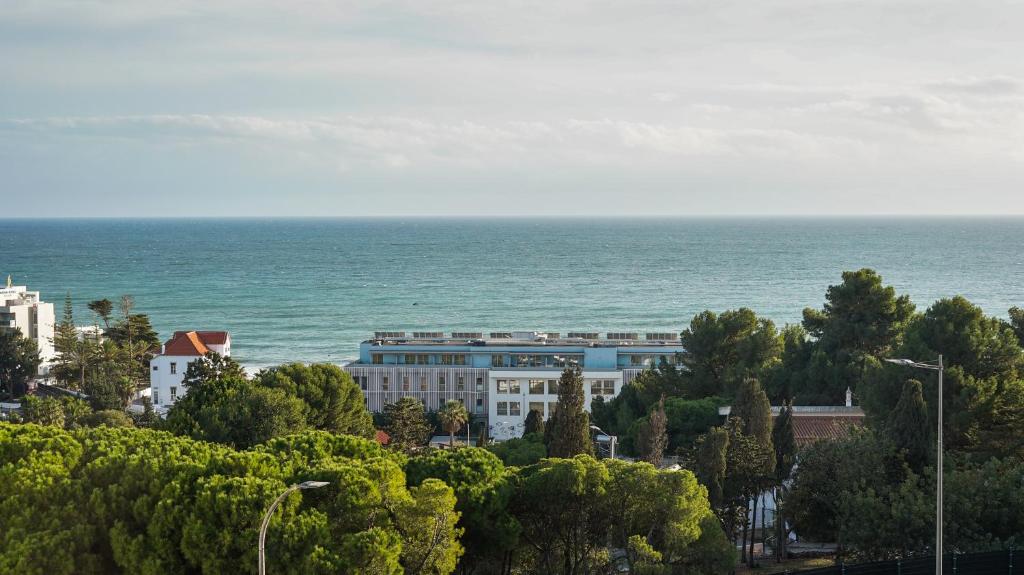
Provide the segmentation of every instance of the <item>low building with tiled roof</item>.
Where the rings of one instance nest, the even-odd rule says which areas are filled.
[[[224,331],[176,331],[171,339],[164,343],[159,354],[154,357],[150,363],[151,399],[155,409],[162,411],[166,410],[180,397],[187,392],[181,384],[189,363],[211,352],[230,357],[230,335]]]

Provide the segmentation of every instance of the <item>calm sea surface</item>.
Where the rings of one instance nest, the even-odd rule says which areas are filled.
[[[1024,219],[881,218],[877,219],[404,219],[172,220],[0,220],[0,280],[10,275],[56,304],[58,317],[66,291],[73,295],[78,323],[92,323],[84,301],[132,293],[140,312],[148,313],[163,338],[176,329],[226,329],[232,333],[235,357],[252,368],[291,360],[340,362],[355,357],[359,342],[376,330],[473,331],[507,330],[678,331],[699,311],[750,307],[780,324],[799,321],[804,306],[821,307],[827,286],[838,282],[841,271],[872,266],[923,309],[937,298],[963,294],[992,314],[1004,316],[1011,305],[1024,306]]]

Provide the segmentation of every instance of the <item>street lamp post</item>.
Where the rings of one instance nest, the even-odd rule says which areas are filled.
[[[303,489],[313,489],[323,487],[329,484],[328,482],[318,481],[306,481],[301,483],[291,485],[271,504],[262,521],[259,534],[258,547],[258,571],[259,575],[265,575],[265,538],[269,523],[276,509],[283,500],[291,493],[297,490]]]
[[[943,356],[940,354],[935,362],[918,362],[907,359],[885,359],[890,363],[938,372],[937,399],[937,446],[936,479],[937,498],[936,507],[936,575],[942,575],[943,565],[943,375],[944,369]]]
[[[591,430],[597,432],[606,436],[609,438],[609,443],[610,447],[609,451],[609,455],[611,459],[615,459],[615,449],[617,440],[617,436],[613,436],[604,431],[596,425],[591,424],[590,427]]]

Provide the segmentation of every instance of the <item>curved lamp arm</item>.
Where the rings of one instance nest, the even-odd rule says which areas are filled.
[[[300,489],[313,489],[325,486],[329,484],[328,482],[316,481],[306,481],[301,483],[291,485],[280,495],[275,500],[271,505],[265,515],[260,526],[258,546],[258,571],[259,575],[265,575],[265,538],[269,523],[276,509],[285,498],[291,493]]]

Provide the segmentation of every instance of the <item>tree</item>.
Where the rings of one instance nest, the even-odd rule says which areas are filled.
[[[134,427],[134,423],[131,417],[123,410],[103,410],[91,413],[82,419],[82,425],[89,427],[97,427],[101,426],[116,427]]]
[[[690,325],[681,335],[681,342],[684,349],[680,357],[686,369],[686,396],[692,400],[712,396],[732,396],[737,385],[746,377],[761,377],[777,359],[782,347],[775,325],[769,320],[759,317],[750,309],[742,308],[723,312],[720,316],[708,310],[698,314],[691,320]]]
[[[796,461],[797,452],[792,415],[792,403],[783,404],[778,417],[774,421],[772,432],[772,442],[775,453],[775,486],[773,492],[776,513],[775,518],[775,536],[776,542],[774,546],[776,561],[781,561],[786,555],[785,547],[788,537],[787,521],[785,514],[785,500],[788,489],[787,482],[790,478]]]
[[[914,308],[907,295],[896,296],[894,287],[882,285],[882,277],[873,270],[865,268],[860,270],[843,272],[841,284],[830,286],[826,294],[826,302],[822,310],[805,309],[803,324],[808,333],[820,343],[826,353],[833,355],[841,351],[851,355],[859,352],[878,356],[897,344],[903,326],[912,316]]]
[[[279,389],[264,387],[244,378],[241,368],[232,360],[212,353],[189,364],[183,380],[189,391],[174,404],[169,411],[163,427],[169,431],[195,439],[223,443],[236,448],[247,448],[276,437],[300,431],[306,428],[303,402]]]
[[[1010,319],[1009,323],[1018,340],[1019,346],[1024,347],[1024,309],[1015,306],[1010,308],[1008,314]]]
[[[411,458],[406,467],[409,486],[414,487],[431,478],[439,480],[453,488],[457,502],[455,508],[460,514],[458,526],[464,530],[462,542],[466,550],[461,562],[463,572],[472,572],[480,567],[484,572],[504,571],[510,566],[512,553],[518,545],[520,524],[509,512],[508,505],[512,492],[510,478],[500,460],[485,449],[468,448],[456,450],[436,450]]]
[[[729,434],[726,429],[719,427],[714,427],[697,439],[696,449],[695,474],[708,491],[708,496],[711,507],[717,511],[724,522],[724,517],[721,511],[725,503],[724,496],[724,490],[727,467],[727,454],[729,442]]]
[[[457,400],[449,400],[438,412],[438,417],[444,430],[448,432],[450,436],[450,446],[454,448],[454,435],[468,422],[469,414],[462,402]]]
[[[500,458],[506,466],[522,466],[531,465],[547,457],[547,449],[543,441],[543,436],[537,433],[526,434],[521,438],[515,438],[486,445],[486,449]]]
[[[641,459],[657,467],[661,466],[668,443],[667,424],[664,398],[655,405],[641,429],[640,440]]]
[[[112,317],[113,308],[113,304],[109,299],[103,298],[105,299],[95,300],[88,303],[87,307],[96,314],[99,319],[103,321],[106,329],[110,329],[110,321]]]
[[[411,397],[403,397],[396,402],[386,405],[384,409],[385,421],[384,430],[390,437],[389,446],[404,451],[409,451],[425,445],[430,439],[431,427],[427,420],[423,403]]]
[[[738,418],[742,421],[742,433],[752,437],[767,447],[771,448],[772,426],[772,417],[770,404],[766,395],[757,379],[747,378],[742,383],[737,392],[736,397],[731,409],[730,416]]]
[[[31,339],[23,337],[19,328],[11,331],[0,331],[0,397],[17,397],[22,395],[26,392],[28,382],[36,376],[41,361],[36,343]]]
[[[902,453],[907,464],[914,472],[920,474],[931,460],[934,449],[930,442],[931,430],[928,421],[927,409],[923,396],[921,382],[912,379],[906,381],[900,398],[895,408],[890,414],[884,430],[887,436]]]
[[[261,371],[256,377],[260,384],[266,387],[279,389],[303,401],[307,426],[340,434],[349,434],[369,438],[375,433],[372,417],[366,408],[365,400],[362,392],[349,375],[335,365],[290,363]]]
[[[96,360],[98,344],[94,339],[85,334],[80,337],[74,322],[73,307],[70,293],[66,293],[63,314],[61,320],[55,325],[53,342],[56,355],[53,367],[51,371],[58,381],[68,387],[84,390],[87,372]]]
[[[527,415],[524,424],[524,431],[523,435],[534,434],[544,435],[545,429],[545,424],[542,412],[538,410],[531,409]]]
[[[547,446],[549,456],[566,458],[581,454],[593,454],[593,445],[591,440],[588,415],[584,408],[585,400],[581,367],[574,365],[563,370],[559,381],[558,408],[551,417],[550,425],[546,430],[550,435],[550,440]]]

